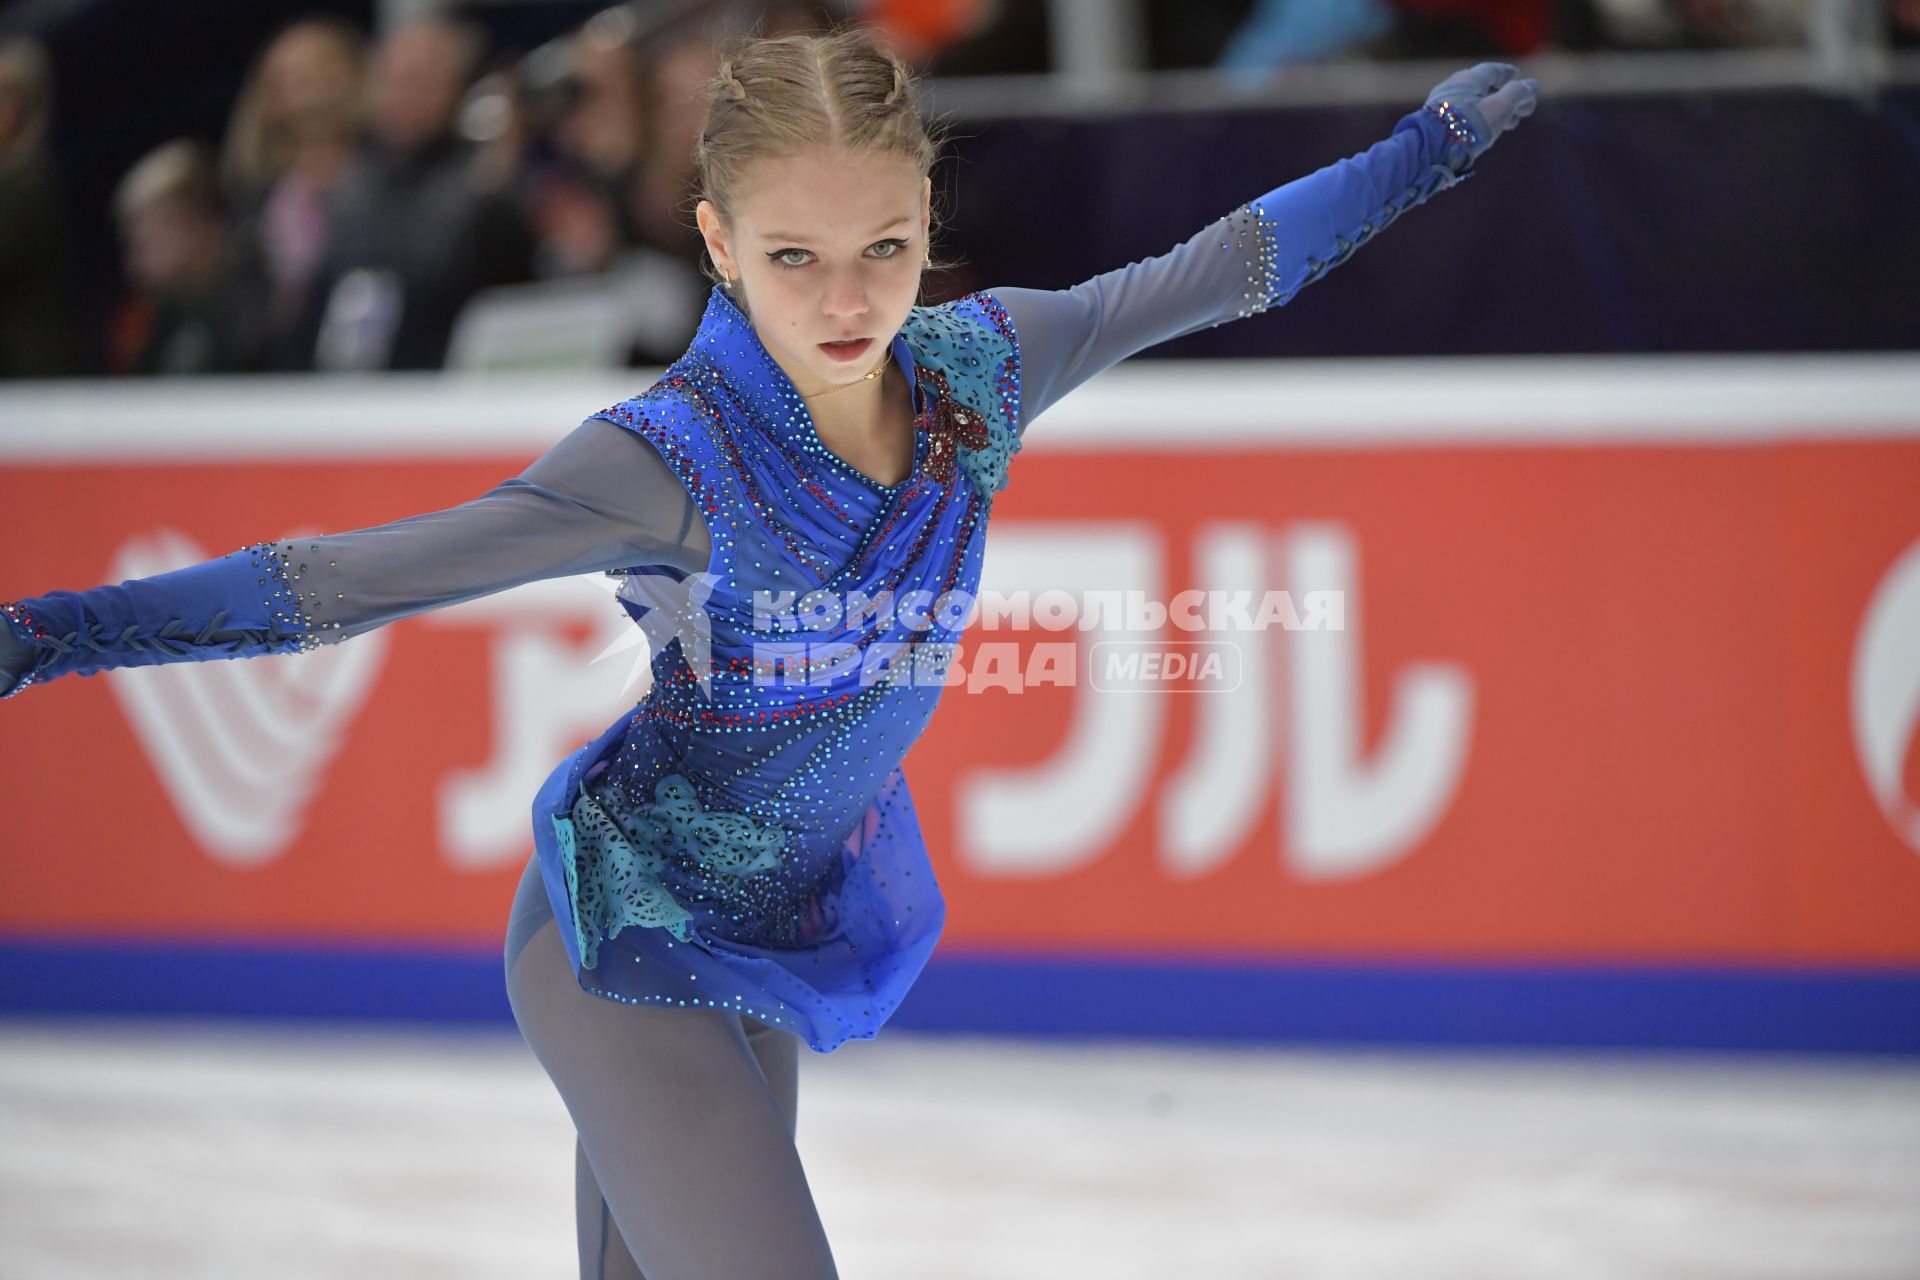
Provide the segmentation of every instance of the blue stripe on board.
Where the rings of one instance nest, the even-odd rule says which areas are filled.
[[[1788,1051],[1920,1054],[1920,969],[1789,969],[1747,967],[1412,964],[1336,962],[1225,964],[953,957],[926,970],[892,1024],[941,1030],[965,1028],[1014,1035],[1145,1035],[1203,1039],[1419,1046],[1646,1047],[1742,1051]]]
[[[889,1025],[928,1031],[1039,1036],[1100,1036],[1412,1046],[1500,1046],[1838,1052],[1920,1055],[1920,969],[1791,969],[1721,966],[1518,966],[1328,962],[1250,964],[987,956],[938,954]],[[0,937],[0,1014],[174,1015],[474,1022],[508,1018],[500,951],[183,944],[107,944]]]
[[[502,951],[463,949],[92,941],[84,942],[0,936],[0,1014],[167,1014],[226,1017],[392,1019],[464,1022],[512,1018],[505,994]]]

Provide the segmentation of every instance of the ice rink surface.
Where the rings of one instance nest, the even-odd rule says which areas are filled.
[[[802,1052],[798,1143],[844,1280],[1166,1280],[1496,1280],[1543,1277],[1673,1280],[1913,1280],[1920,1275],[1920,1063],[1898,1060],[1613,1053],[1425,1052],[983,1040],[889,1030],[826,1055]],[[571,1121],[531,1053],[511,1027],[450,1031],[136,1021],[0,1020],[0,1278],[439,1277],[572,1280]]]

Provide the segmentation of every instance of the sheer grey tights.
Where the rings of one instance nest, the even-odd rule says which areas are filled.
[[[575,1125],[576,1220],[581,1280],[833,1280],[838,1274],[794,1144],[799,1038],[758,1020],[726,1011],[622,1003],[584,992],[571,969],[535,863],[530,861],[513,902],[505,954],[508,996],[517,1025],[563,1099]]]

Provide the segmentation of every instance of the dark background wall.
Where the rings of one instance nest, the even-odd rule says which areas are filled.
[[[1473,178],[1415,208],[1280,310],[1164,344],[1155,354],[1185,356],[1824,350],[1920,349],[1920,89],[1890,91],[1868,104],[1797,90],[1558,100],[1546,84],[1537,114],[1482,157]],[[1242,202],[1387,137],[1402,112],[1387,107],[985,123],[967,128],[947,176],[952,246],[970,256],[964,287],[1064,287],[1135,259],[1161,253]]]

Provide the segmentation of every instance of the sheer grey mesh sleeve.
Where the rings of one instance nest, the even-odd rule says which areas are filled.
[[[320,644],[340,641],[403,618],[540,580],[645,564],[668,564],[692,573],[706,569],[710,558],[708,532],[691,498],[652,443],[605,419],[587,419],[517,476],[460,505],[359,530],[290,541],[313,636]]]
[[[646,438],[597,417],[588,419],[522,472],[461,505],[354,531],[257,543],[194,565],[80,591],[57,589],[29,598],[0,601],[0,699],[63,675],[89,675],[115,668],[298,652],[341,641],[408,616],[474,599],[532,581],[621,568],[662,565],[696,574],[710,562],[708,532],[695,504],[658,450]]]
[[[996,288],[988,291],[1004,305],[1017,332],[1021,350],[1020,431],[1048,407],[1100,371],[1143,349],[1232,319],[1244,302],[1250,278],[1258,278],[1259,238],[1227,216],[1207,226],[1169,252],[1107,271],[1068,289],[1055,291],[1016,287]]]
[[[1050,405],[1105,368],[1147,347],[1284,304],[1405,212],[1470,175],[1466,151],[1450,144],[1449,121],[1425,106],[1400,118],[1389,136],[1365,150],[1267,192],[1209,224],[1166,253],[1111,270],[1062,291],[1010,288],[988,290],[1005,308],[1019,336],[1021,430]]]

